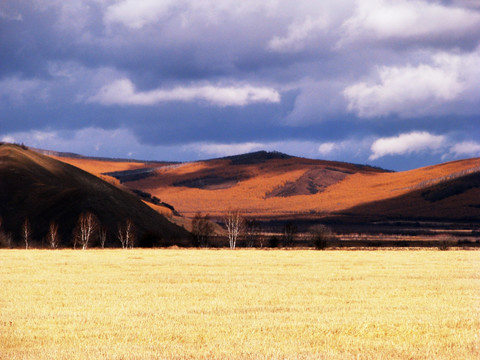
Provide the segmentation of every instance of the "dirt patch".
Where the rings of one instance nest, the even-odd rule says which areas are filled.
[[[266,194],[266,198],[275,197],[286,197],[298,195],[310,195],[322,192],[328,187],[342,180],[349,175],[353,173],[343,170],[339,170],[331,168],[319,168],[306,171],[296,182],[289,182],[282,186],[277,188]]]

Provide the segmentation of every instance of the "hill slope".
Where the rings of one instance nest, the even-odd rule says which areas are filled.
[[[170,222],[146,205],[135,196],[75,167],[19,146],[3,144],[0,148],[0,215],[3,219],[2,229],[11,232],[18,241],[22,222],[28,217],[32,225],[33,236],[39,243],[46,234],[49,221],[58,222],[63,245],[70,245],[72,233],[80,213],[89,211],[96,215],[109,234],[108,244],[116,246],[120,245],[115,236],[118,224],[129,218],[134,222],[139,246],[180,244],[188,238],[188,233]]]
[[[411,191],[399,196],[382,200],[358,205],[337,214],[337,218],[350,221],[363,221],[367,219],[371,221],[405,220],[428,221],[450,221],[475,222],[480,220],[480,171],[464,172],[466,173],[452,174],[444,178],[424,182],[414,187]]]
[[[331,209],[318,199],[331,196],[331,189],[340,184],[353,175],[371,176],[388,173],[384,170],[362,165],[293,157],[278,153],[258,152],[239,156],[189,163],[173,166],[158,168],[147,177],[136,181],[124,182],[127,186],[148,192],[173,205],[183,214],[190,216],[199,211],[219,216],[230,208],[239,208],[243,213],[255,216],[275,217],[279,216],[315,213],[322,213]]]
[[[339,162],[316,160],[294,157],[279,153],[262,152],[196,162],[142,167],[140,162],[133,167],[116,168],[118,171],[108,172],[126,186],[149,193],[172,205],[183,215],[192,216],[198,211],[219,217],[230,208],[238,208],[246,215],[266,219],[306,218],[315,219],[331,215],[340,218],[357,222],[384,219],[435,219],[443,221],[480,220],[478,177],[480,170],[480,158],[461,160],[400,172],[391,172],[372,167]],[[105,171],[111,171],[112,167],[105,162]],[[97,171],[102,168],[102,164],[96,163]],[[62,159],[69,162],[74,160]]]

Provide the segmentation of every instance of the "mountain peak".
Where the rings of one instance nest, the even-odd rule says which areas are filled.
[[[268,151],[263,150],[239,155],[237,155],[224,157],[223,159],[231,160],[231,165],[243,165],[256,164],[264,162],[268,160],[277,159],[289,159],[294,157],[287,154],[276,151]]]

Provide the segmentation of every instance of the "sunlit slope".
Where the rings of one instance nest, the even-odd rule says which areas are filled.
[[[259,216],[315,216],[344,211],[361,205],[397,198],[392,215],[403,217],[416,217],[415,210],[421,208],[420,216],[449,217],[455,213],[457,208],[463,207],[469,198],[476,195],[475,187],[461,194],[455,194],[432,205],[429,200],[412,196],[397,199],[402,196],[439,184],[444,184],[463,175],[480,171],[480,158],[463,160],[396,173],[382,171],[378,169],[348,164],[288,157],[268,159],[262,162],[239,164],[232,164],[232,159],[224,159],[191,163],[159,169],[154,175],[142,180],[126,183],[130,187],[144,190],[175,206],[182,214],[191,215],[198,211],[219,215],[231,208],[239,208],[243,213]],[[376,213],[376,206],[370,206],[369,213]],[[387,204],[377,209],[383,213]],[[446,206],[450,209],[445,213],[441,206]],[[411,204],[398,204],[404,200]],[[313,191],[308,191],[309,186],[313,186]]]
[[[51,157],[79,168],[85,171],[89,172],[93,174],[98,175],[109,172],[132,170],[161,166],[167,164],[163,162],[122,161],[112,160],[106,160],[83,158],[78,158],[59,156],[51,156]]]
[[[145,191],[172,205],[183,215],[192,216],[197,212],[209,213],[214,216],[220,216],[229,208],[239,208],[243,213],[263,217],[296,216],[321,216],[331,214],[348,215],[351,219],[365,217],[373,219],[392,218],[403,218],[474,219],[479,217],[477,200],[479,196],[476,178],[469,178],[467,187],[458,184],[459,179],[480,172],[480,158],[462,160],[401,172],[389,172],[375,168],[346,163],[298,158],[279,153],[259,152],[219,159],[180,164],[125,162],[89,159],[60,158],[65,161],[98,175],[107,172],[121,171],[117,177],[128,187]],[[141,176],[140,180],[130,181],[128,174],[152,168],[156,169]],[[432,200],[432,196],[424,195],[426,191],[435,191],[438,187],[447,189],[445,194]]]
[[[168,221],[141,201],[134,195],[108,183],[91,174],[72,166],[19,146],[3,144],[0,148],[0,215],[3,219],[2,228],[13,234],[15,240],[19,241],[21,225],[27,216],[32,226],[34,242],[39,243],[45,237],[49,221],[55,221],[59,226],[63,245],[71,245],[73,230],[80,214],[87,211],[95,214],[108,231],[109,243],[115,245],[118,224],[130,219],[134,222],[139,242],[148,240],[143,237],[148,235],[149,241],[162,241],[166,244],[188,236],[186,232]]]
[[[237,157],[190,163],[158,169],[153,176],[138,181],[126,183],[133,188],[138,188],[153,194],[164,201],[172,203],[182,214],[191,215],[198,211],[219,215],[230,208],[238,208],[246,214],[270,216],[329,211],[330,207],[320,201],[331,196],[331,188],[337,186],[356,174],[366,177],[386,173],[382,169],[345,163],[298,158],[284,155],[261,152]]]

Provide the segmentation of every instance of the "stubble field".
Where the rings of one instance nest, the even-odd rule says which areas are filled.
[[[60,250],[0,250],[0,359],[476,359],[480,357],[480,251],[394,250],[377,251],[187,250]]]

